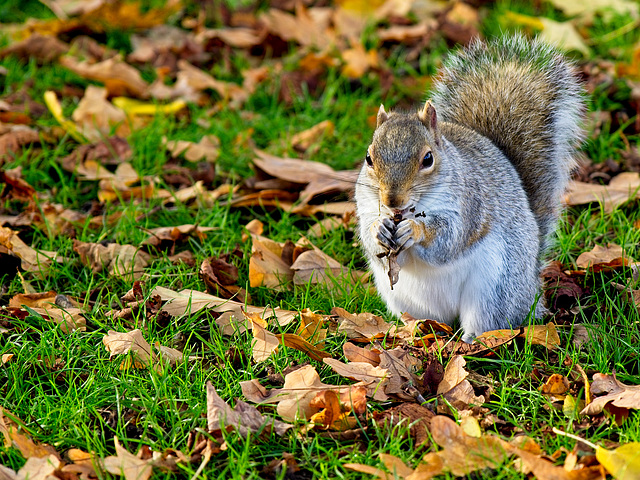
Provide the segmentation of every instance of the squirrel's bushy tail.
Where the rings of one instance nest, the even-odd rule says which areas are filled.
[[[562,196],[575,163],[574,158],[575,149],[583,138],[581,125],[585,110],[585,100],[583,87],[571,64],[554,48],[538,40],[531,41],[521,36],[501,38],[487,43],[477,41],[447,58],[441,75],[434,86],[432,97],[438,115],[442,120],[463,125],[487,137],[507,156],[518,172],[540,230],[541,250],[546,249],[549,235],[554,229],[558,218]]]

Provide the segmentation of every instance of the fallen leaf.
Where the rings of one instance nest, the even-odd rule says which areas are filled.
[[[561,374],[552,374],[547,380],[545,384],[539,387],[540,392],[548,397],[551,402],[564,400],[566,396],[565,394],[569,391],[569,380]]]
[[[345,63],[342,69],[342,73],[348,78],[355,79],[362,77],[366,72],[373,68],[377,68],[379,63],[378,54],[376,50],[372,49],[367,51],[360,42],[354,42],[351,48],[342,51],[342,57]]]
[[[185,159],[191,162],[205,161],[213,163],[219,157],[220,140],[214,135],[204,135],[198,143],[191,142],[183,140],[167,140],[165,136],[163,139],[163,144],[171,153],[174,158],[183,155]]]
[[[107,100],[107,89],[91,85],[86,88],[85,94],[72,114],[72,118],[82,136],[93,142],[98,142],[109,136],[114,129],[117,135],[121,137],[125,137],[129,135],[131,131],[125,112]]]
[[[381,412],[374,412],[373,416],[378,425],[388,424],[390,426],[395,426],[401,424],[409,427],[409,435],[413,437],[416,445],[421,445],[429,440],[428,432],[430,425],[431,419],[436,414],[428,408],[424,406],[414,403],[405,402]]]
[[[291,265],[283,256],[284,245],[259,235],[252,235],[252,254],[249,261],[249,282],[251,287],[265,286],[272,289],[281,290],[285,289],[287,284],[293,280],[294,273],[291,269]]]
[[[294,149],[303,152],[307,151],[312,145],[318,142],[325,137],[332,136],[335,128],[334,124],[329,120],[325,120],[308,129],[301,132],[293,136],[291,140],[291,143]]]
[[[605,213],[610,213],[617,207],[632,199],[640,198],[640,175],[636,172],[625,172],[616,176],[610,181],[608,185],[601,185],[576,181],[570,182],[565,198],[565,204],[572,206],[595,202],[600,202]]]
[[[253,338],[252,343],[252,353],[254,361],[258,362],[266,360],[270,355],[278,349],[280,342],[278,338],[272,333],[266,330],[266,323],[258,314],[254,313],[253,314],[245,313],[245,317],[251,322]]]
[[[272,8],[265,12],[260,17],[260,21],[265,24],[269,32],[280,37],[286,41],[295,41],[304,46],[312,46],[321,50],[329,46],[335,41],[334,36],[328,28],[328,15],[324,18],[315,18],[310,15],[318,9],[311,9],[307,10],[302,3],[296,3],[295,15],[290,14],[281,10]]]
[[[355,427],[358,423],[358,419],[350,415],[350,408],[343,407],[337,394],[331,390],[327,390],[318,393],[310,402],[310,407],[320,410],[308,420],[312,423],[318,424],[324,427],[339,431],[349,430]]]
[[[54,36],[46,36],[36,33],[23,40],[12,44],[0,50],[0,58],[4,58],[9,55],[13,55],[23,60],[36,59],[40,64],[53,62],[69,51],[69,45],[59,40]]]
[[[91,63],[87,61],[82,61],[70,56],[65,56],[60,59],[60,64],[84,78],[97,81],[104,84],[107,92],[112,96],[128,96],[130,95],[141,98],[146,98],[148,94],[149,85],[143,80],[139,71],[133,67],[124,62],[120,56],[116,56],[100,62],[95,63]]]
[[[345,358],[351,362],[366,362],[373,366],[379,366],[381,361],[380,356],[380,350],[359,347],[350,342],[345,342],[343,346],[343,351]]]
[[[135,359],[132,365],[136,368],[146,368],[151,366],[157,364],[157,358],[152,349],[151,345],[143,337],[141,330],[136,329],[129,332],[122,333],[111,330],[103,338],[103,343],[105,347],[110,354],[110,359],[116,355],[121,355],[133,352]]]
[[[337,373],[342,376],[359,381],[367,388],[367,395],[379,401],[386,401],[388,397],[385,392],[385,388],[389,381],[389,370],[379,367],[375,367],[368,363],[364,362],[351,362],[347,364],[333,358],[324,358],[323,362],[331,367]]]
[[[120,444],[117,437],[114,437],[116,455],[107,457],[101,462],[104,469],[111,474],[124,476],[125,480],[148,480],[152,474],[153,468],[153,459],[149,459],[143,460],[130,453],[124,448]]]
[[[21,480],[53,480],[59,478],[59,477],[53,474],[60,468],[62,464],[61,460],[52,454],[46,457],[29,457],[26,462],[17,473],[16,479]]]
[[[466,362],[461,355],[455,355],[449,361],[445,368],[443,377],[437,388],[437,394],[443,394],[449,391],[466,379],[470,373],[465,368]]]
[[[308,309],[305,309],[300,312],[301,323],[296,332],[302,338],[311,342],[320,348],[324,348],[324,343],[329,329],[323,328],[325,321],[325,316],[317,314]]]
[[[338,333],[346,333],[348,338],[368,338],[383,337],[395,325],[385,322],[381,317],[368,313],[352,314],[339,307],[333,307],[331,313],[340,317],[340,323],[338,329]]]
[[[7,253],[20,259],[21,261],[21,268],[25,271],[46,275],[53,261],[60,263],[65,260],[56,253],[42,250],[35,250],[24,243],[18,236],[16,232],[6,227],[0,226],[0,254]]]
[[[332,355],[307,341],[305,339],[298,335],[287,333],[282,334],[277,334],[276,337],[283,345],[303,352],[316,361],[321,361],[325,358],[331,357]]]
[[[306,365],[286,375],[283,388],[266,390],[257,380],[240,382],[243,394],[249,401],[260,404],[278,403],[277,412],[285,421],[293,422],[298,418],[309,420],[314,413],[317,413],[317,409],[311,407],[310,403],[317,393],[326,390],[332,390],[341,395],[358,396],[354,389],[363,386],[362,384],[348,385],[331,385],[322,383],[318,374],[314,367],[310,365]]]
[[[640,476],[640,442],[632,442],[621,446],[612,451],[599,446],[596,449],[596,458],[615,479],[620,480],[637,480]]]
[[[577,51],[583,54],[587,59],[591,55],[590,50],[572,22],[560,22],[544,17],[533,17],[515,13],[508,10],[505,15],[508,20],[519,25],[531,27],[541,31],[540,37],[550,44],[558,47],[566,51]]]
[[[59,460],[60,456],[51,445],[36,443],[32,440],[30,436],[26,434],[24,429],[19,429],[18,419],[14,415],[9,413],[0,406],[0,433],[4,439],[4,444],[5,448],[14,447],[19,451],[23,458],[27,459],[34,458],[42,458],[47,459],[53,457]]]
[[[81,262],[95,273],[106,271],[109,275],[124,278],[130,278],[137,280],[143,276],[145,267],[151,263],[151,257],[148,253],[141,251],[133,245],[120,245],[115,243],[111,243],[106,246],[98,243],[87,243],[74,240],[73,245],[74,251],[79,254]]]
[[[359,171],[336,171],[327,164],[305,160],[277,157],[260,150],[255,150],[257,157],[252,160],[256,167],[273,177],[306,186],[300,195],[300,202],[306,203],[315,196],[331,192],[344,192],[353,190]]]
[[[590,21],[596,13],[600,14],[606,22],[610,22],[614,14],[618,14],[623,15],[631,19],[637,19],[639,15],[639,7],[637,3],[629,0],[596,0],[589,2],[575,2],[571,0],[552,0],[549,2],[559,9],[563,11],[566,16],[571,17],[579,16],[586,21]]]
[[[593,381],[591,385],[591,393],[596,395],[606,393],[606,395],[597,397],[580,412],[581,415],[595,415],[601,413],[607,404],[611,404],[617,407],[627,409],[640,409],[640,386],[630,385],[623,384],[616,379],[614,375],[609,375],[597,373],[593,375]]]
[[[277,435],[282,436],[293,426],[283,422],[265,417],[254,407],[240,400],[236,401],[236,408],[231,408],[217,393],[215,387],[208,381],[206,385],[207,399],[207,417],[208,431],[211,432],[224,429],[227,425],[237,430],[240,435],[245,438],[251,433],[255,434],[262,432],[265,428],[267,432],[273,430]]]
[[[530,343],[534,345],[542,345],[551,350],[560,345],[560,339],[554,324],[549,322],[547,325],[531,325],[527,327],[520,327],[520,331],[504,329],[485,332],[474,340],[474,345],[476,342],[480,343],[494,339],[498,340],[502,339],[506,339],[510,340],[516,337],[524,338]],[[516,331],[517,335],[513,336]]]
[[[330,286],[334,285],[332,280],[349,274],[352,278],[364,276],[364,272],[360,272],[348,269],[342,265],[337,261],[314,246],[312,249],[301,253],[290,267],[294,271],[293,280],[294,284],[298,285],[315,284],[324,284]]]
[[[0,125],[0,160],[0,166],[11,153],[15,154],[18,153],[21,147],[27,145],[40,142],[40,136],[37,131],[24,125]]]
[[[178,317],[194,313],[206,308],[222,314],[215,322],[223,325],[223,334],[232,335],[238,328],[240,333],[245,330],[245,319],[242,309],[249,313],[257,313],[266,318],[276,317],[279,326],[285,326],[292,322],[297,316],[297,312],[280,309],[279,307],[258,307],[228,300],[198,291],[186,289],[178,292],[162,287],[156,287],[152,293],[159,295],[166,302],[162,309],[172,315]],[[231,318],[235,319],[234,323],[230,322]]]
[[[621,246],[609,242],[606,247],[596,245],[591,251],[582,253],[576,260],[576,267],[583,269],[590,269],[596,272],[608,269],[613,269],[618,267],[627,265],[635,261],[624,252]]]

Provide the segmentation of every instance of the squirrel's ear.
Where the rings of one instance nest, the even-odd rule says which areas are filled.
[[[417,114],[420,120],[428,130],[432,132],[435,137],[436,143],[438,145],[440,145],[440,133],[438,128],[436,111],[434,106],[427,100],[422,110]]]
[[[377,127],[379,127],[388,119],[388,115],[385,110],[383,105],[381,104],[377,114]]]

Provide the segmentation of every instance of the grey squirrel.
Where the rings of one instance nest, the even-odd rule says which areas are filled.
[[[537,299],[540,289],[539,273],[561,210],[561,198],[573,169],[575,150],[583,136],[581,125],[585,112],[585,91],[572,66],[556,49],[538,40],[531,41],[519,35],[486,42],[478,41],[448,57],[434,86],[431,98],[418,113],[387,113],[382,105],[377,116],[377,125],[355,188],[360,240],[373,273],[378,291],[393,314],[409,313],[417,318],[429,318],[450,324],[458,317],[465,342],[492,329],[519,327],[530,312],[540,317],[546,309]]]

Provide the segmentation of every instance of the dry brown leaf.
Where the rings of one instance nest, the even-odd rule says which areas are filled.
[[[419,384],[419,378],[414,374],[421,366],[421,362],[415,357],[401,347],[397,347],[391,350],[381,350],[380,355],[380,368],[387,370],[387,382],[384,386],[385,393],[389,395],[394,395],[405,400],[415,399],[405,391],[406,386]]]
[[[216,135],[204,135],[199,142],[196,143],[183,140],[168,140],[164,136],[162,140],[163,144],[175,159],[183,155],[186,160],[193,162],[205,161],[214,163],[219,155],[220,141]]]
[[[74,240],[73,247],[74,251],[80,255],[81,262],[86,266],[91,268],[94,273],[98,273],[106,270],[108,274],[113,276],[138,280],[143,276],[145,267],[151,263],[151,257],[148,253],[141,251],[133,245],[122,245],[111,243],[106,246],[96,243],[87,243]]]
[[[214,227],[204,227],[199,225],[189,224],[182,224],[184,225],[175,226],[159,227],[148,230],[150,236],[143,241],[141,245],[151,245],[157,247],[163,242],[172,242],[170,243],[186,242],[190,236],[196,237],[198,240],[203,241],[207,238],[207,232],[213,231]]]
[[[36,33],[23,40],[12,44],[0,50],[0,58],[4,58],[9,55],[13,55],[24,60],[34,59],[41,63],[49,63],[54,61],[69,51],[69,45],[59,40],[54,36],[47,36]]]
[[[381,361],[380,354],[380,350],[371,348],[371,349],[359,347],[350,342],[345,342],[343,346],[343,351],[345,358],[351,362],[366,362],[373,366],[379,366]]]
[[[323,362],[331,367],[334,371],[340,375],[351,379],[360,381],[367,389],[367,394],[376,400],[381,401],[386,401],[388,397],[385,392],[385,388],[389,381],[389,370],[379,367],[375,367],[368,363],[364,362],[350,362],[348,365],[334,358],[324,358]]]
[[[272,333],[266,330],[266,322],[256,313],[245,313],[245,317],[251,322],[253,338],[252,343],[252,354],[254,361],[258,362],[266,360],[270,355],[278,349],[280,342],[278,338]]]
[[[52,454],[46,457],[29,457],[24,465],[17,473],[16,479],[21,480],[57,480],[59,477],[53,474],[58,470],[59,470],[62,464],[61,460]]]
[[[285,421],[293,422],[298,418],[309,420],[317,410],[309,405],[318,392],[326,390],[332,390],[342,395],[358,397],[355,388],[364,386],[360,384],[342,386],[332,385],[322,383],[318,374],[314,367],[310,365],[306,365],[286,375],[283,388],[267,390],[256,380],[240,382],[243,394],[251,402],[262,404],[278,403],[277,412]]]
[[[285,326],[292,322],[297,316],[297,312],[268,307],[258,307],[228,300],[202,292],[186,289],[178,292],[162,287],[156,287],[152,293],[154,295],[160,295],[161,299],[166,302],[162,309],[172,315],[178,317],[188,314],[192,314],[205,308],[223,314],[215,320],[225,335],[232,335],[235,331],[242,332],[246,330],[246,322],[243,309],[248,313],[257,313],[263,317],[268,318],[275,317],[280,326]]]
[[[300,195],[300,203],[305,204],[315,196],[332,192],[344,192],[352,190],[358,175],[358,171],[335,171],[330,166],[323,163],[299,159],[278,157],[259,150],[255,150],[257,157],[253,159],[254,164],[261,170],[273,177],[306,186]]]
[[[345,63],[342,69],[342,73],[347,77],[351,79],[356,79],[361,77],[372,68],[378,68],[379,62],[377,51],[373,49],[366,51],[361,43],[357,42],[353,42],[352,48],[342,51],[342,57]]]
[[[0,406],[0,432],[4,440],[4,445],[6,448],[13,447],[19,450],[22,457],[26,459],[33,458],[48,458],[51,456],[60,460],[60,456],[52,446],[45,444],[40,444],[36,443],[26,434],[20,431],[18,423],[11,418],[18,420],[14,415],[9,413]]]
[[[346,333],[348,338],[369,338],[382,337],[396,325],[385,322],[381,317],[368,313],[352,314],[339,307],[333,307],[331,313],[340,317],[340,323],[338,329],[338,333]]]
[[[607,186],[601,185],[574,181],[569,184],[568,190],[565,196],[565,203],[571,206],[594,202],[601,202],[605,212],[610,213],[617,207],[625,203],[631,199],[640,198],[640,175],[636,172],[624,172],[613,178]]]
[[[98,478],[98,475],[94,467],[98,465],[98,460],[95,455],[78,449],[72,448],[66,452],[66,456],[74,463],[62,466],[62,472],[74,473],[78,474],[82,480],[89,480],[92,478]]]
[[[378,37],[381,41],[399,42],[405,44],[409,44],[414,41],[418,40],[422,40],[432,34],[436,29],[438,25],[434,22],[428,22],[424,21],[414,25],[394,25],[388,28],[382,29],[378,29],[377,33]]]
[[[264,13],[260,17],[260,21],[265,24],[269,32],[280,37],[286,41],[295,41],[304,46],[311,46],[316,47],[320,50],[330,46],[335,40],[333,33],[328,29],[329,15],[320,15],[312,16],[316,13],[320,13],[319,9],[306,9],[301,2],[296,3],[296,10],[295,15],[290,14],[278,9],[271,9]]]
[[[409,433],[415,440],[417,446],[429,440],[428,434],[431,418],[435,416],[435,413],[426,407],[415,403],[406,402],[381,412],[375,412],[373,415],[377,424],[381,425],[387,423],[392,426],[402,423],[409,426]]]
[[[125,480],[148,480],[152,474],[153,468],[153,459],[149,459],[143,460],[130,453],[124,448],[120,444],[117,437],[114,437],[116,455],[107,457],[102,460],[102,467],[108,472],[115,475],[124,476]]]
[[[11,155],[11,153],[17,153],[22,146],[40,142],[40,136],[37,131],[24,125],[11,125],[9,126],[0,124],[0,165],[4,164],[4,159]]]
[[[259,235],[252,235],[252,253],[249,263],[249,281],[251,287],[263,286],[277,290],[283,290],[293,279],[294,273],[291,269],[291,264],[286,261],[283,257],[283,253],[284,245]]]
[[[198,43],[205,44],[209,41],[214,39],[218,39],[230,46],[240,48],[249,48],[261,44],[264,39],[264,35],[250,28],[240,28],[209,29],[205,28],[198,32],[195,38]]]
[[[43,275],[46,275],[53,261],[60,263],[66,260],[58,256],[57,252],[52,252],[41,250],[36,250],[28,246],[18,237],[17,233],[9,228],[0,226],[0,254],[6,253],[21,259],[21,268],[26,271]]]
[[[82,331],[86,331],[86,320],[84,316],[86,313],[79,308],[73,307],[63,307],[56,305],[51,305],[41,308],[33,308],[32,310],[39,314],[48,321],[58,324],[63,333],[69,333],[76,330]]]
[[[576,260],[576,267],[583,269],[591,269],[596,272],[605,269],[614,268],[627,265],[634,262],[632,258],[626,254],[621,246],[609,242],[606,247],[596,245],[591,251],[582,253]]]
[[[149,85],[143,80],[138,70],[124,62],[120,56],[116,56],[100,62],[91,64],[87,61],[80,61],[74,57],[67,56],[60,58],[60,63],[84,78],[97,81],[105,84],[106,89],[111,96],[132,96],[140,98],[146,98],[148,94]]]
[[[539,387],[540,392],[548,397],[552,402],[564,400],[570,387],[568,379],[562,375],[558,374],[552,374],[543,385]]]
[[[323,348],[325,340],[329,329],[323,328],[325,321],[325,316],[317,314],[308,309],[305,309],[300,312],[301,323],[297,330],[297,334],[304,339],[315,344],[318,348]]]
[[[580,412],[581,415],[595,415],[601,413],[609,403],[621,409],[640,409],[640,385],[627,385],[620,382],[612,375],[597,373],[593,375],[593,381],[591,385],[591,394],[599,394],[606,393],[606,395],[597,397]]]
[[[153,351],[151,346],[143,337],[141,330],[137,329],[122,333],[111,330],[103,338],[103,343],[105,347],[110,354],[110,360],[113,356],[126,354],[130,352],[134,354],[134,359],[133,366],[136,368],[146,368],[157,364],[157,357]]]
[[[298,285],[315,284],[324,284],[328,286],[334,285],[332,280],[348,274],[352,275],[359,276],[357,271],[351,271],[342,265],[337,261],[313,245],[313,249],[303,252],[299,255],[291,266],[291,270],[294,270],[293,280],[294,284]],[[362,271],[359,275],[362,276]]]
[[[468,377],[469,373],[465,368],[466,362],[461,355],[454,355],[445,367],[444,375],[437,389],[437,394],[443,394],[450,391]]]
[[[292,137],[291,142],[294,149],[303,152],[309,150],[312,145],[318,142],[323,138],[328,136],[332,136],[335,128],[334,124],[329,120],[325,120],[308,129],[298,133]]]
[[[212,432],[223,429],[227,426],[231,426],[235,429],[245,438],[251,433],[255,434],[261,432],[266,427],[281,436],[292,427],[292,425],[264,416],[254,407],[240,400],[236,401],[236,408],[231,408],[217,393],[211,382],[207,382],[206,388],[207,396],[207,415],[208,431]]]
[[[322,361],[324,358],[331,357],[329,353],[321,349],[310,343],[300,336],[295,334],[285,333],[281,334],[277,334],[276,337],[283,345],[303,352],[316,361]]]
[[[116,134],[121,137],[126,137],[132,132],[128,123],[126,113],[107,100],[107,89],[91,85],[86,88],[85,94],[72,114],[73,121],[77,124],[82,135],[93,142],[98,142],[110,136],[112,129],[115,129]]]
[[[187,360],[190,361],[198,360],[201,357],[193,356],[185,357],[184,353],[179,350],[159,344],[159,341],[154,344],[155,347],[160,353],[161,358],[172,366]]]
[[[0,480],[18,480],[18,478],[17,473],[13,470],[7,467],[0,464]]]
[[[358,423],[358,419],[350,415],[352,409],[342,405],[338,395],[333,390],[326,390],[318,393],[311,401],[309,406],[321,410],[310,418],[310,422],[316,424],[323,426],[325,428],[340,431],[352,430]]]
[[[534,345],[542,345],[551,350],[560,345],[560,339],[554,324],[549,322],[547,325],[531,325],[527,327],[520,327],[521,331],[505,329],[486,332],[479,336],[474,341],[474,346],[476,343],[481,344],[493,340],[507,340],[503,344],[517,337],[524,338],[530,343]],[[495,348],[496,344],[491,347]]]

